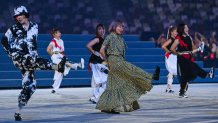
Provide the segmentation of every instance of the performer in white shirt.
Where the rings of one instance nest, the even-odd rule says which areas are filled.
[[[61,33],[59,29],[55,28],[51,30],[51,35],[52,33],[53,38],[47,48],[47,53],[51,55],[51,59],[54,64],[59,64],[61,60],[64,56],[64,43],[62,39],[61,38]],[[57,71],[55,71],[54,78],[53,77],[54,82],[52,86],[53,88],[52,93],[55,93],[60,86],[64,75],[65,77],[69,72],[71,68],[75,70],[77,70],[77,67],[81,67],[79,68],[84,69],[84,60],[82,57],[80,63],[74,63],[70,61],[67,60],[66,62],[65,69],[63,73],[61,73]]]

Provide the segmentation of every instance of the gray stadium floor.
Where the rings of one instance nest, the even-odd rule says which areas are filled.
[[[188,94],[189,98],[178,98],[179,85],[174,85],[174,90],[176,91],[173,95],[164,93],[166,85],[155,85],[153,89],[147,94],[142,96],[139,101],[142,109],[132,112],[117,114],[108,114],[102,113],[98,110],[95,109],[95,104],[91,104],[88,100],[90,95],[91,88],[61,88],[57,94],[51,94],[51,89],[38,89],[34,94],[28,104],[23,111],[22,116],[23,118],[23,122],[40,122],[49,123],[47,122],[70,123],[84,122],[91,123],[157,123],[218,123],[218,84],[190,84]],[[0,90],[0,122],[15,122],[13,116],[16,110],[17,106],[17,97],[20,90]]]

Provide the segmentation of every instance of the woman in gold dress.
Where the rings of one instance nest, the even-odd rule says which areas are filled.
[[[110,113],[131,112],[131,111],[139,109],[139,105],[137,101],[140,97],[143,93],[144,94],[152,89],[152,80],[159,80],[159,76],[160,70],[159,66],[157,66],[154,74],[151,74],[144,71],[140,68],[133,65],[125,60],[125,53],[127,45],[126,44],[123,39],[122,35],[124,28],[123,22],[121,21],[116,21],[112,22],[109,28],[110,33],[106,38],[101,48],[100,52],[105,59],[106,57],[107,63],[108,61],[109,70],[106,90],[104,92],[101,96],[96,106],[96,110],[97,108],[103,112]]]

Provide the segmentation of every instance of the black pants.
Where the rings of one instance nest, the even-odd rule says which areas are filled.
[[[19,95],[18,100],[18,106],[21,108],[26,105],[28,101],[31,97],[34,92],[35,92],[36,88],[36,82],[34,72],[36,70],[52,70],[52,63],[47,59],[42,58],[37,55],[27,54],[23,53],[19,51],[12,51],[8,46],[3,44],[3,47],[6,52],[8,55],[12,60],[15,66],[19,68],[21,70],[22,76],[22,89]]]
[[[180,56],[177,59],[177,69],[180,85],[180,93],[182,94],[186,92],[188,87],[188,84],[189,82],[194,80],[198,76],[202,78],[206,78],[208,74],[208,72],[207,72],[200,67],[194,62],[191,61],[191,60],[183,58],[184,57]]]

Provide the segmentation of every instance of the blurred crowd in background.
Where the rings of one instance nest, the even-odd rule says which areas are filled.
[[[167,30],[170,25],[176,25],[182,22],[186,23],[190,29],[190,35],[193,37],[196,47],[202,39],[205,43],[205,52],[195,57],[199,60],[203,60],[218,59],[217,39],[218,21],[218,0],[8,0],[1,3],[0,8],[1,12],[0,17],[0,33],[4,33],[14,23],[13,12],[14,7],[22,5],[26,6],[30,14],[30,19],[37,23],[39,26],[39,33],[49,33],[51,28],[57,27],[65,34],[94,34],[96,25],[100,23],[104,24],[107,29],[111,21],[117,19],[123,20],[125,23],[125,34],[132,34],[141,35],[142,40],[152,40],[156,42],[156,47],[161,47],[161,45],[165,40]]]
[[[120,19],[124,21],[126,26],[125,30],[127,34],[139,34],[143,31],[160,32],[165,32],[170,25],[174,25],[179,23],[184,22],[189,25],[193,32],[200,32],[209,35],[211,31],[218,30],[218,0],[9,0],[1,2],[0,27],[0,32],[4,32],[13,23],[13,7],[21,5],[25,5],[31,14],[31,19],[38,23],[40,27],[40,33],[47,33],[50,28],[57,26],[61,29],[63,33],[78,34],[92,34],[98,22],[108,26],[111,21],[115,19]]]

